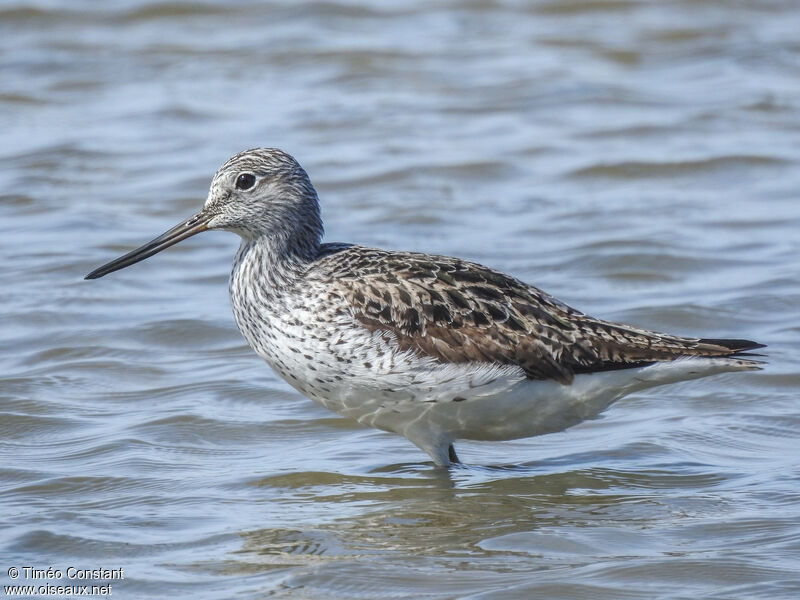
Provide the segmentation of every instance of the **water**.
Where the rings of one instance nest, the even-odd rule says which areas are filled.
[[[0,164],[3,333],[0,348],[0,577],[8,585],[8,567],[124,568],[125,580],[112,582],[114,598],[684,598],[794,598],[800,595],[800,495],[797,343],[800,332],[800,44],[796,2],[479,1],[181,2],[133,0],[111,3],[7,0],[0,5]],[[320,192],[329,239],[466,256],[530,281],[591,314],[675,333],[752,338],[769,344],[769,368],[656,389],[621,401],[602,417],[559,434],[509,443],[458,445],[467,467],[444,473],[404,439],[355,425],[314,405],[277,379],[245,345],[235,328],[227,301],[227,275],[237,239],[225,233],[205,234],[101,281],[82,281],[87,271],[153,237],[200,207],[215,168],[237,150],[260,145],[281,146],[302,161]]]

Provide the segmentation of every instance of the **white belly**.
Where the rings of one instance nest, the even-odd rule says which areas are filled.
[[[598,415],[615,401],[628,393],[657,385],[750,367],[735,359],[709,358],[681,359],[640,368],[576,375],[571,385],[527,379],[518,366],[480,363],[443,364],[409,351],[400,351],[392,335],[385,332],[370,332],[360,327],[347,313],[331,311],[325,315],[326,307],[296,305],[279,313],[247,310],[234,302],[234,310],[240,329],[251,346],[285,380],[304,394],[329,409],[366,425],[401,434],[430,454],[438,464],[448,464],[447,446],[457,439],[488,440],[509,440],[559,431]]]
[[[527,379],[520,368],[472,363],[443,365],[406,353],[395,353],[384,362],[373,361],[368,369],[362,362],[352,361],[344,372],[338,369],[339,361],[317,355],[315,370],[309,371],[308,365],[288,357],[284,363],[291,364],[297,379],[284,376],[297,389],[329,409],[366,425],[401,434],[424,449],[451,443],[458,439],[494,441],[517,439],[561,431],[588,419],[595,418],[617,400],[630,393],[651,387],[738,369],[737,360],[710,358],[690,358],[638,368],[576,375],[572,384]]]

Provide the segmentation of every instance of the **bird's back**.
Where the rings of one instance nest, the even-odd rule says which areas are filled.
[[[728,357],[763,346],[748,340],[691,338],[669,335],[596,319],[568,306],[541,290],[502,273],[472,262],[450,257],[407,252],[393,252],[353,245],[325,244],[307,274],[308,279],[317,281],[350,311],[355,322],[368,331],[389,333],[401,350],[409,350],[442,363],[486,363],[518,366],[529,379],[552,380],[568,385],[577,374],[636,368],[659,362],[688,357]]]

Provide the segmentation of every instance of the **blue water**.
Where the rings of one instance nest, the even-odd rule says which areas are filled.
[[[11,1],[0,4],[0,245],[3,277],[0,349],[0,575],[1,585],[49,583],[8,577],[8,568],[124,568],[125,580],[111,581],[113,598],[588,598],[796,598],[800,593],[800,473],[798,468],[800,289],[800,44],[800,15],[794,2],[645,1],[281,2],[42,1],[35,4]],[[101,281],[83,281],[85,273],[164,231],[200,208],[213,172],[232,153],[253,146],[281,146],[303,163],[320,193],[329,240],[464,256],[516,275],[591,314],[677,334],[750,338],[769,344],[767,369],[655,389],[619,402],[602,417],[559,434],[507,443],[458,445],[467,467],[443,473],[403,438],[364,428],[320,408],[282,383],[246,346],[233,324],[225,288],[236,236],[206,233]]]

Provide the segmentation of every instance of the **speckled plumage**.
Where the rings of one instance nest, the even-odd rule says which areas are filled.
[[[228,229],[243,237],[230,279],[230,294],[236,322],[247,341],[284,379],[310,398],[339,413],[369,425],[402,434],[428,453],[438,465],[456,460],[452,444],[457,439],[512,439],[560,430],[598,414],[621,396],[646,387],[728,371],[758,368],[758,363],[735,355],[762,345],[745,340],[717,340],[677,337],[595,319],[569,307],[540,290],[492,269],[456,258],[406,252],[394,252],[346,244],[321,244],[322,226],[316,193],[305,172],[290,156],[276,149],[255,149],[238,154],[225,163],[215,175],[203,211],[152,242],[88,275],[91,279],[131,264],[204,229]]]

